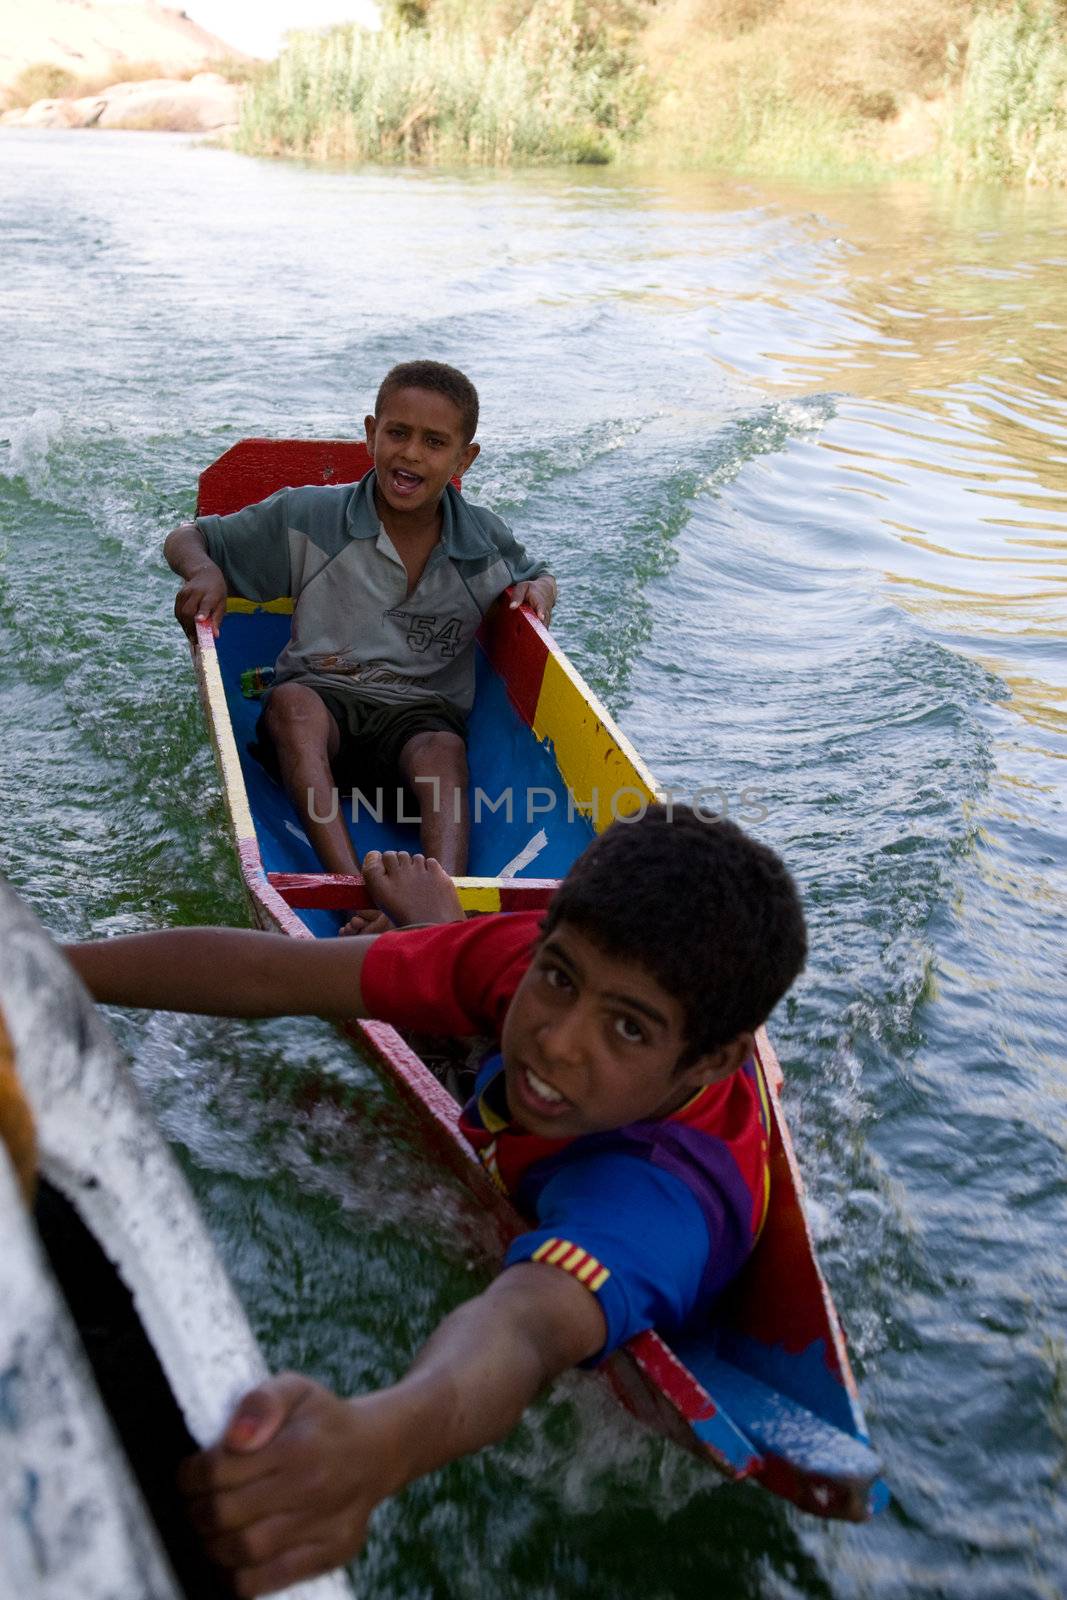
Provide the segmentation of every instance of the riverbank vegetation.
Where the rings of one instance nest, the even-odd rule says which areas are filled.
[[[603,163],[619,157],[640,123],[646,103],[646,74],[633,45],[642,18],[637,4],[614,0],[610,17],[584,0],[400,0],[377,33],[347,25],[322,32],[293,34],[277,63],[253,86],[245,105],[237,143],[245,150],[343,161],[390,160],[488,164]]]
[[[390,0],[379,33],[350,26],[291,35],[283,55],[253,83],[245,101],[237,144],[246,151],[346,162],[390,160],[489,165],[625,161],[799,176],[876,176],[891,173],[989,181],[1067,183],[1067,0],[903,0],[891,9],[877,0]]]
[[[1052,184],[1067,184],[1067,0],[1032,0],[1002,9],[984,10],[975,17],[960,94],[953,109],[947,158],[960,176],[991,180]]]

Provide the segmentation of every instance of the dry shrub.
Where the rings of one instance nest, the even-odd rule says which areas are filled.
[[[71,95],[76,98],[98,93],[103,89],[122,82],[136,82],[157,80],[173,76],[160,61],[118,61],[103,72],[80,77]],[[185,78],[187,73],[177,75]]]
[[[199,70],[213,72],[223,77],[228,82],[237,84],[254,82],[268,70],[269,63],[257,59],[235,55],[229,55],[205,62]]]
[[[197,108],[179,103],[171,103],[167,105],[159,105],[139,112],[131,110],[128,114],[123,114],[120,119],[107,123],[108,130],[194,133],[204,131]]]
[[[98,94],[104,89],[120,83],[150,81],[172,78],[184,82],[199,72],[216,72],[231,82],[250,81],[263,69],[262,64],[234,56],[215,61],[207,60],[196,68],[176,73],[158,60],[136,60],[116,61],[105,70],[94,74],[78,75],[61,66],[45,62],[35,63],[22,70],[7,92],[7,104],[13,107],[28,106],[42,99],[76,99]]]
[[[683,161],[802,173],[877,167],[882,128],[908,97],[938,94],[958,69],[960,47],[971,14],[972,0],[902,0],[891,9],[878,0],[669,0],[651,19],[642,44],[651,79],[660,92],[651,120],[653,148],[664,154],[673,148]]]
[[[48,62],[39,62],[24,67],[9,87],[7,95],[8,104],[13,107],[27,107],[40,100],[63,98],[74,93],[77,83],[76,76],[64,68]]]

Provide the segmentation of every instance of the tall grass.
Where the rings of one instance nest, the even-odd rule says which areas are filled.
[[[793,83],[788,66],[773,55],[753,52],[738,60],[722,52],[705,78],[673,84],[658,100],[650,117],[640,153],[645,160],[672,166],[808,178],[840,175],[871,176],[877,165],[865,141],[865,120],[853,107],[837,103],[823,92]]]
[[[943,156],[946,167],[958,177],[989,181],[1067,184],[1067,4],[1062,0],[1016,0],[1009,8],[984,10],[975,16],[959,101],[950,126]]]
[[[887,177],[899,172],[1009,182],[1067,183],[1067,0],[858,0],[386,0],[386,24],[377,35],[352,27],[291,35],[283,56],[249,87],[237,141],[243,150],[347,162],[370,160],[493,165],[620,160],[800,177]]]
[[[345,162],[372,160],[495,165],[610,161],[640,116],[644,97],[643,77],[602,28],[590,27],[586,0],[537,0],[512,28],[496,33],[486,26],[487,18],[455,4],[420,23],[413,7],[396,16],[377,34],[346,25],[321,33],[294,33],[273,69],[252,87],[244,102],[237,146],[252,153],[284,153]]]

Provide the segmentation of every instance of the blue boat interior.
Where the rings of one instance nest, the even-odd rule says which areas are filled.
[[[815,1412],[738,1367],[679,1345],[677,1353],[761,1456],[782,1458],[805,1476],[865,1485],[874,1511],[882,1509],[889,1498],[886,1486],[879,1478],[880,1462],[865,1439],[835,1426]],[[700,1435],[705,1425],[697,1421],[693,1428]],[[694,1354],[704,1356],[694,1361]]]
[[[503,875],[541,879],[562,877],[593,836],[592,823],[578,811],[558,770],[550,742],[539,742],[510,702],[505,685],[479,645],[477,652],[475,703],[469,721],[468,751],[472,820],[469,876],[493,878]],[[228,613],[217,644],[219,664],[264,868],[269,873],[319,873],[323,870],[282,787],[250,752],[262,702],[242,693],[242,674],[251,669],[271,666],[289,638],[290,618],[285,614],[259,611]],[[418,824],[394,819],[395,800],[380,807],[376,794],[341,801],[359,858],[371,849],[419,849]],[[297,912],[316,936],[332,936],[344,918],[334,912]],[[414,801],[409,799],[401,815],[414,816]]]
[[[678,1355],[713,1396],[719,1411],[694,1429],[740,1469],[755,1454],[777,1455],[795,1463],[802,1471],[870,1483],[879,1465],[866,1443],[861,1414],[827,1365],[821,1341],[800,1356],[761,1346],[724,1324],[672,1342]],[[548,741],[539,742],[509,701],[506,686],[478,646],[475,703],[469,723],[472,818],[470,876],[495,878],[521,855],[527,858],[508,875],[538,879],[562,877],[593,835],[592,825],[572,804]],[[259,611],[229,613],[218,640],[218,658],[263,865],[266,872],[316,874],[323,871],[281,786],[250,752],[262,700],[244,695],[240,678],[249,669],[271,666],[289,637],[288,615]],[[353,821],[350,801],[345,810],[358,856],[373,848],[418,849],[418,824],[375,814],[372,795]],[[296,912],[315,936],[333,936],[344,919],[339,913],[301,910]],[[870,1492],[873,1510],[885,1502],[886,1488],[876,1479]]]

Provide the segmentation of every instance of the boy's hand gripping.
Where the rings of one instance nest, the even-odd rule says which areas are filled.
[[[547,574],[534,579],[518,582],[511,587],[510,609],[516,609],[524,605],[532,607],[539,621],[546,626],[550,624],[552,612],[557,599],[557,586],[554,578]]]
[[[204,564],[184,581],[175,599],[174,614],[190,639],[195,638],[195,621],[200,617],[210,622],[213,633],[217,638],[226,611],[227,585],[220,568],[213,561],[205,560]]]
[[[184,1462],[178,1480],[188,1502],[190,1517],[203,1537],[208,1555],[230,1572],[238,1596],[260,1596],[331,1570],[355,1558],[365,1542],[369,1518],[376,1505],[405,1481],[394,1459],[396,1429],[388,1406],[377,1394],[346,1401],[311,1380],[295,1374],[285,1374],[265,1382],[241,1400],[218,1445]]]

